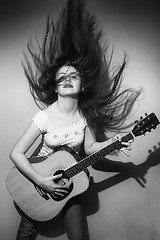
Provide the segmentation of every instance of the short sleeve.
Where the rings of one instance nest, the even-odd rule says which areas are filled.
[[[47,120],[46,116],[42,110],[38,112],[32,119],[32,120],[41,132],[43,133],[47,131]]]

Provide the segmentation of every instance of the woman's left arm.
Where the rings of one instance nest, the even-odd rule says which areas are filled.
[[[86,154],[89,155],[90,155],[96,152],[109,145],[113,142],[117,140],[121,141],[122,138],[121,135],[117,134],[114,137],[102,142],[97,142],[94,133],[89,129],[88,125],[85,130],[84,148]],[[125,147],[124,146],[121,150],[125,155],[129,156],[128,151],[132,150],[131,149],[131,143],[130,141],[128,142],[121,142]]]

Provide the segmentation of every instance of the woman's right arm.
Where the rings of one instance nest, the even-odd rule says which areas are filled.
[[[34,122],[31,122],[31,123],[24,133],[13,148],[10,154],[10,158],[20,172],[21,172],[29,179],[44,190],[49,193],[59,195],[63,195],[66,191],[67,185],[63,185],[55,184],[53,180],[61,177],[61,174],[53,176],[42,177],[32,166],[26,157],[25,154],[28,150],[33,144],[40,135],[41,133],[39,129],[37,127]]]
[[[39,185],[42,180],[42,175],[41,177],[32,166],[26,157],[25,154],[28,150],[33,144],[40,135],[41,133],[40,131],[32,121],[31,123],[28,127],[24,133],[13,148],[10,154],[10,158],[17,168],[20,171],[28,178],[32,181]]]

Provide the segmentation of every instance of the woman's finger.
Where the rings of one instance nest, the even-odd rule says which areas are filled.
[[[128,148],[122,148],[119,150],[127,156],[130,157],[131,155],[127,152],[132,150],[131,149],[130,147]]]
[[[50,176],[49,176],[47,180],[51,180],[51,181],[58,178],[62,177],[62,174],[56,174],[58,175]]]

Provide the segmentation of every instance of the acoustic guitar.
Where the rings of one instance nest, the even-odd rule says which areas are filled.
[[[28,179],[15,167],[11,171],[7,176],[6,181],[6,186],[13,199],[20,208],[30,217],[36,220],[41,221],[45,221],[50,219],[56,216],[62,209],[69,199],[86,191],[89,185],[89,178],[87,175],[85,170],[91,165],[92,165],[98,161],[103,157],[113,152],[113,151],[121,149],[123,146],[120,141],[117,140],[99,151],[81,160],[74,150],[67,146],[59,146],[53,154],[46,158],[38,157],[29,160],[36,163],[31,163],[37,172],[43,176],[56,175],[62,173],[62,177],[54,181],[60,184],[64,184],[68,183],[69,187],[67,193],[63,196],[51,195],[45,192],[40,188],[33,183]],[[122,141],[126,142],[146,133],[151,131],[151,129],[155,129],[159,122],[159,121],[154,113],[151,113],[139,121],[134,127],[132,131],[123,137],[122,136]]]

